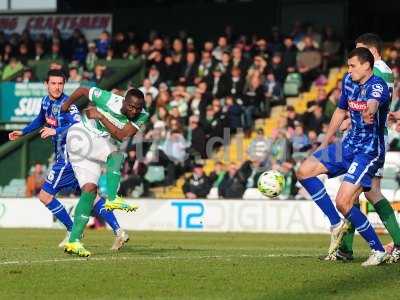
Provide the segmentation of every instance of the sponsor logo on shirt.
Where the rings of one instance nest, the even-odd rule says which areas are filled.
[[[57,125],[57,120],[53,118],[49,117],[46,117],[46,123],[49,125],[56,127]]]
[[[95,89],[93,93],[96,98],[99,98],[101,96],[102,92],[100,89]]]
[[[355,101],[351,100],[349,101],[348,102],[348,106],[349,106],[351,110],[356,111],[363,111],[367,109],[367,102],[361,101]]]

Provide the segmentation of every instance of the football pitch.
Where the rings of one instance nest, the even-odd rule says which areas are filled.
[[[318,257],[326,252],[329,241],[329,235],[207,233],[171,232],[129,232],[131,239],[127,246],[116,254],[109,250],[113,240],[112,232],[105,230],[87,230],[85,244],[92,253],[92,257],[88,259],[80,259],[63,253],[57,246],[64,236],[62,230],[16,229],[0,229],[0,299],[364,299],[397,299],[400,288],[400,264],[366,268],[359,265],[368,256],[368,249],[363,241],[357,236],[355,246],[357,257],[354,262],[348,263],[319,261]],[[387,236],[382,236],[383,241],[388,241]]]

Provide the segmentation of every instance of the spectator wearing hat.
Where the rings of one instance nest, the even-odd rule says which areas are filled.
[[[207,197],[212,185],[208,176],[206,176],[203,169],[203,165],[199,164],[195,164],[193,167],[193,173],[190,177],[186,179],[184,184],[182,188],[184,193],[186,197],[190,199],[203,198]]]
[[[88,45],[88,53],[87,53],[85,62],[86,68],[89,72],[92,72],[94,70],[98,57],[96,53],[96,45],[94,42],[90,42]]]

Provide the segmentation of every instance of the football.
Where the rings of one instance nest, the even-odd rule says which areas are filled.
[[[261,174],[258,180],[258,182],[257,186],[259,191],[264,195],[270,198],[274,198],[278,196],[279,196],[283,189],[284,188],[285,180],[284,176],[278,171],[274,170],[270,170]]]

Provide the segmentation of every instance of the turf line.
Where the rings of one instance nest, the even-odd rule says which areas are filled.
[[[37,264],[54,263],[77,262],[104,261],[108,261],[112,260],[116,261],[137,260],[185,260],[200,259],[198,260],[207,259],[220,259],[243,258],[283,258],[281,257],[290,258],[309,258],[316,257],[315,255],[277,254],[268,254],[264,255],[220,255],[198,256],[121,256],[81,258],[77,257],[54,259],[32,260],[24,260],[4,261],[0,262],[0,266],[15,265]]]

